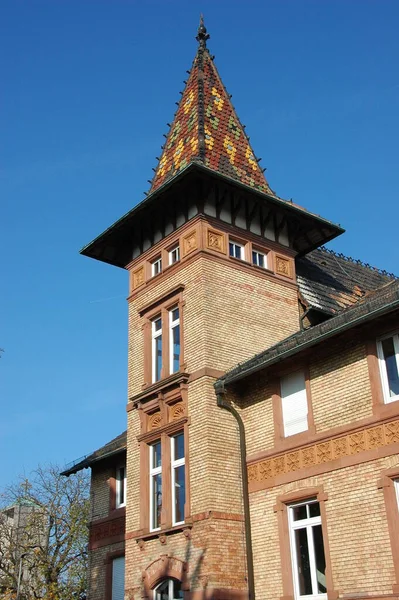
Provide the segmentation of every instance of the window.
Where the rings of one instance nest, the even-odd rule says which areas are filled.
[[[152,262],[151,267],[151,272],[152,276],[154,276],[162,272],[162,260],[160,256],[159,258]]]
[[[150,532],[158,531],[162,528],[168,528],[181,525],[185,522],[186,510],[186,503],[190,501],[187,489],[187,478],[185,449],[186,431],[180,430],[169,435],[165,435],[153,442],[146,444],[149,462],[149,475],[147,491],[143,491],[142,498],[142,504],[148,504],[142,512],[141,527]]]
[[[112,562],[112,600],[124,600],[124,592],[125,584],[124,586],[125,564],[125,557],[123,556],[113,559]]]
[[[122,465],[117,468],[116,473],[116,508],[122,507],[126,505],[126,465]]]
[[[399,509],[399,479],[395,479],[397,480],[394,480],[394,485],[396,493],[396,497],[398,505],[398,511]]]
[[[180,308],[176,306],[163,312],[162,314],[151,321],[152,339],[152,346],[151,355],[152,373],[151,375],[152,383],[156,382],[166,375],[178,372],[180,368],[181,352]],[[169,324],[169,331],[165,330],[165,336],[163,336],[164,322],[166,327],[167,321]],[[167,346],[167,339],[169,339],[169,349]],[[166,346],[164,348],[164,337]]]
[[[171,437],[171,454],[172,486],[172,521],[173,525],[184,523],[185,495],[185,463],[184,440],[184,433],[179,434]]]
[[[161,379],[162,365],[162,318],[158,317],[152,321],[152,382],[155,383]]]
[[[377,345],[383,392],[385,404],[399,399],[399,334],[394,334],[378,340]]]
[[[290,537],[290,543],[294,585],[295,598],[326,598],[327,589],[326,578],[326,563],[324,549],[323,536],[319,502],[315,500],[309,500],[288,506]]]
[[[162,473],[161,450],[161,441],[158,441],[150,445],[150,520],[150,530],[153,531],[159,529],[161,525],[162,497]]]
[[[229,244],[229,253],[230,257],[238,258],[239,259],[244,260],[244,246],[234,241],[230,241]]]
[[[283,419],[284,435],[286,437],[308,430],[308,408],[306,388],[304,373],[299,371],[282,377],[280,382],[281,390],[282,415]]]
[[[169,367],[170,374],[175,373],[179,371],[180,365],[180,321],[179,308],[177,307],[169,310],[169,342],[170,346],[169,351],[170,369]]]
[[[183,335],[184,323],[184,309],[183,292],[184,286],[179,285],[161,299],[156,300],[153,304],[139,312],[140,317],[144,317],[143,333],[144,351],[144,387],[150,386],[171,375],[183,371],[185,367],[184,356],[184,339]]]
[[[169,265],[171,265],[179,261],[180,259],[180,249],[178,245],[177,245],[170,251],[169,252]]]
[[[157,586],[154,591],[154,600],[178,600],[183,599],[184,596],[181,584],[179,581],[172,579],[166,579]]]
[[[267,268],[267,258],[266,254],[253,250],[252,253],[252,263],[257,266],[264,268]]]

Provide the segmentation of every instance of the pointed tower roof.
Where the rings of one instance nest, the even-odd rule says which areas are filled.
[[[198,48],[187,82],[172,123],[151,184],[150,193],[156,190],[172,177],[194,162],[200,164],[258,190],[274,195],[269,186],[250,144],[244,128],[238,118],[231,102],[230,97],[223,84],[206,44],[209,37],[202,16],[197,34]]]
[[[198,49],[161,155],[149,191],[144,199],[80,251],[85,255],[124,268],[155,243],[197,215],[209,215],[219,219],[224,208],[231,215],[232,225],[251,231],[251,222],[261,237],[267,238],[267,229],[275,231],[275,241],[279,242],[280,234],[296,253],[303,255],[341,234],[342,228],[294,203],[278,197],[269,186],[254,154],[244,128],[240,122],[207,48],[208,34],[202,18],[197,33]]]

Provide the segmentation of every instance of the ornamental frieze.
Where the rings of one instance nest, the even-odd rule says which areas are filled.
[[[277,456],[261,460],[248,466],[248,479],[250,490],[259,488],[258,484],[267,483],[276,477],[328,463],[335,460],[358,455],[364,452],[370,451],[385,447],[395,443],[399,443],[399,419],[381,425],[368,428],[324,441],[293,451],[288,451]]]
[[[119,518],[100,523],[97,524],[93,523],[90,528],[90,546],[94,543],[99,542],[103,540],[119,536],[125,533],[125,517],[121,517]],[[112,544],[112,541],[108,542]]]

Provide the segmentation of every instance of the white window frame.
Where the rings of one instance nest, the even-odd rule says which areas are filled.
[[[153,277],[156,275],[157,275],[162,272],[162,257],[159,257],[151,263],[151,273]]]
[[[399,373],[399,336],[398,332],[394,332],[386,335],[377,339],[377,351],[379,362],[380,372],[382,384],[383,391],[384,403],[390,403],[399,400],[399,394],[394,396],[390,396],[389,390],[388,373],[387,375],[386,363],[384,358],[382,346],[382,342],[387,339],[392,338],[395,352],[396,364]]]
[[[267,269],[268,267],[268,258],[266,253],[258,251],[259,250],[253,249],[252,250],[252,264],[261,268]],[[263,266],[259,264],[259,259],[260,255],[262,257],[264,262]],[[256,255],[256,262],[254,259],[254,255]]]
[[[170,250],[168,254],[169,258],[169,265],[170,265],[174,264],[180,260],[180,248],[178,244],[177,244]]]
[[[173,329],[180,325],[180,306],[175,306],[169,310],[169,373],[172,374],[179,371],[180,367],[180,359],[181,347],[180,345],[179,357],[179,367],[175,372],[173,369]],[[178,319],[173,320],[173,313],[175,310],[179,310],[179,315]],[[180,339],[178,343],[180,344]]]
[[[174,580],[171,578],[167,578],[168,584],[168,600],[174,600],[174,592],[173,588]],[[165,583],[165,580],[162,580],[156,587],[154,590],[153,595],[153,599],[155,600],[159,600],[160,596],[159,597],[158,591],[159,587]]]
[[[393,482],[396,493],[396,494],[398,509],[399,511],[399,479],[394,479]]]
[[[229,239],[229,256],[230,258],[234,258],[245,261],[245,246],[242,244],[232,239]],[[233,247],[241,249],[240,250],[240,256],[235,256],[235,251],[233,256],[231,255],[230,250],[231,245],[233,245]]]
[[[283,422],[284,437],[289,437],[309,430],[309,409],[306,385],[306,379],[305,374],[301,369],[283,376],[280,379],[280,385],[281,407]],[[303,379],[303,388],[299,389],[293,394],[284,395],[284,389],[287,384],[284,382],[297,375],[301,375]],[[294,412],[290,410],[290,404],[294,400],[298,405],[300,402],[305,412],[306,413],[299,416],[296,421],[291,419]]]
[[[126,491],[127,493],[126,486],[127,481],[126,470],[126,464],[119,464],[116,470],[116,498],[115,507],[120,508],[126,506]],[[121,483],[123,480],[123,498],[122,502],[119,501],[121,490]],[[122,468],[124,473],[123,475],[123,479],[121,479],[120,474]]]
[[[178,467],[185,466],[185,455],[179,459],[175,459],[175,449],[174,438],[179,435],[183,435],[183,444],[184,442],[184,432],[180,432],[170,438],[171,444],[171,467],[172,507],[172,525],[179,525],[184,523],[184,519],[181,521],[176,521],[176,514],[175,491],[176,470]],[[186,477],[186,471],[184,468],[184,477]],[[185,483],[186,486],[186,480]]]
[[[157,365],[156,346],[157,338],[162,336],[163,331],[162,320],[162,316],[160,315],[151,321],[151,336],[152,338],[151,343],[152,365],[152,383],[158,382],[161,378],[161,373],[160,374],[159,379],[156,379]],[[164,358],[163,355],[163,347],[161,350],[161,371],[162,373],[162,366]],[[161,322],[161,326],[159,330],[156,330],[155,324],[159,321]]]
[[[327,593],[317,593],[309,595],[300,595],[299,589],[298,569],[297,556],[295,542],[295,531],[298,529],[306,529],[309,553],[309,560],[312,586],[313,590],[317,590],[317,581],[315,552],[312,531],[312,527],[320,524],[323,534],[323,526],[321,516],[313,517],[296,521],[293,518],[293,509],[299,506],[312,504],[316,503],[320,504],[317,499],[307,499],[307,500],[291,504],[287,506],[288,510],[289,527],[290,547],[294,588],[294,595],[296,600],[327,600]],[[324,535],[323,537],[323,545],[324,543]]]
[[[149,446],[150,456],[150,480],[149,484],[150,490],[150,531],[157,531],[161,529],[161,525],[158,527],[154,528],[153,525],[156,507],[154,505],[154,477],[161,474],[161,479],[162,485],[162,458],[161,461],[161,465],[158,467],[153,467],[154,450],[154,446],[159,442],[161,449],[161,457],[162,455],[162,444],[161,440],[158,440]],[[163,495],[163,484],[162,486],[162,497]]]

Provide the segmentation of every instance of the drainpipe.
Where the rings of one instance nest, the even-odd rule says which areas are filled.
[[[255,590],[254,577],[253,556],[249,501],[247,469],[246,462],[246,447],[245,430],[243,422],[239,413],[225,398],[226,392],[223,380],[215,382],[215,389],[217,400],[217,405],[221,408],[225,409],[233,415],[237,422],[239,430],[241,465],[241,471],[243,495],[245,533],[246,547],[247,570],[248,576],[248,600],[255,600]]]

